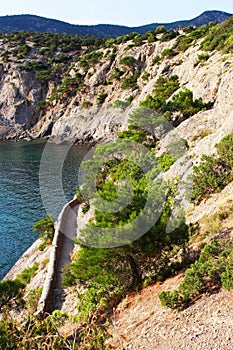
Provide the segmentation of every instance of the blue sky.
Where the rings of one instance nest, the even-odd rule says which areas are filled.
[[[190,19],[200,14],[206,10],[222,10],[226,12],[233,13],[233,2],[229,0],[197,0],[193,1],[187,0],[121,0],[114,1],[106,0],[65,0],[61,1],[57,0],[9,0],[1,2],[0,11],[0,15],[25,14],[33,14],[61,20],[71,23],[80,24],[94,24],[105,23],[127,25],[135,26],[145,24],[166,22],[184,19]]]

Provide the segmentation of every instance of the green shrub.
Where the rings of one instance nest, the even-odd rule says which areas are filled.
[[[222,139],[220,143],[215,146],[217,150],[217,156],[209,156],[203,155],[199,166],[193,166],[193,188],[192,199],[198,204],[202,199],[207,198],[213,193],[218,192],[231,182],[233,178],[232,170],[233,160],[233,132]]]
[[[179,53],[175,52],[172,48],[166,48],[168,49],[164,49],[161,54],[162,59],[163,58],[167,58],[170,59],[177,55]]]
[[[173,75],[166,79],[167,78],[160,77],[157,79],[153,92],[156,94],[161,94],[163,98],[167,99],[168,98],[179,88],[179,79],[177,75]]]
[[[3,58],[3,62],[6,63],[8,63],[10,60],[8,55],[5,55]]]
[[[113,47],[115,43],[115,39],[113,38],[109,38],[111,39],[106,39],[105,42],[105,47],[108,48]]]
[[[162,58],[161,57],[160,55],[156,55],[153,59],[153,64],[159,64],[160,63]]]
[[[221,275],[221,277],[222,287],[227,290],[229,290],[233,289],[233,256],[232,252],[231,252],[228,258],[228,263],[225,270]]]
[[[74,96],[77,92],[77,90],[82,89],[84,85],[81,81],[81,78],[78,76],[75,77],[65,76],[62,82],[62,83],[57,90],[57,93],[58,91],[60,97],[64,94],[65,94],[71,97],[72,96]]]
[[[175,290],[171,292],[167,292],[163,291],[159,294],[159,298],[162,306],[174,309],[180,307],[180,305],[184,303],[184,299],[183,298],[179,293],[177,290]]]
[[[191,26],[187,26],[189,27],[184,27],[183,30],[183,32],[187,34],[193,32],[195,29],[195,27]]]
[[[37,61],[31,61],[25,62],[27,63],[23,66],[21,66],[22,68],[23,69],[27,71],[37,71],[35,72],[42,71],[48,71],[49,67],[48,63],[43,61],[35,60]]]
[[[201,200],[205,198],[209,198],[211,194],[219,191],[224,188],[231,179],[231,169],[227,167],[225,163],[218,159],[213,156],[209,156],[203,155],[201,159],[201,162],[199,166],[193,166],[193,189],[192,198],[196,203],[200,203]]]
[[[230,167],[232,167],[233,165],[233,133],[230,133],[221,140],[220,143],[215,146],[217,151],[218,157],[223,161]]]
[[[90,204],[88,203],[84,203],[82,206],[82,213],[84,213],[84,214],[88,212],[90,208]]]
[[[155,32],[157,34],[161,34],[166,32],[166,29],[164,25],[160,25],[156,27]]]
[[[3,308],[9,308],[15,307],[21,304],[22,304],[23,299],[23,291],[25,287],[25,284],[18,280],[10,280],[8,281],[4,281],[0,282],[0,310],[2,311]]]
[[[89,67],[90,66],[93,66],[97,64],[102,58],[103,56],[103,52],[101,51],[94,51],[94,52],[87,54],[86,53],[83,57],[83,62],[88,62]]]
[[[133,91],[137,89],[138,88],[137,81],[141,74],[141,71],[136,69],[131,75],[123,78],[122,81],[121,87],[123,90],[127,89],[131,89]]]
[[[49,70],[41,70],[40,72],[36,73],[36,79],[42,81],[42,82],[46,82],[50,80],[51,78],[51,74]]]
[[[148,72],[144,71],[141,77],[141,78],[143,81],[147,81],[150,76],[150,74]]]
[[[44,239],[42,243],[39,245],[38,250],[40,251],[44,251],[45,248],[50,244],[51,244],[51,240],[47,239]]]
[[[38,303],[43,290],[44,289],[39,287],[29,292],[29,294],[27,296],[26,305],[27,309],[30,314],[34,314],[37,310]]]
[[[164,154],[165,155],[159,157],[158,160],[161,166],[163,171],[166,172],[174,163],[176,159],[174,155],[168,153]]]
[[[154,96],[148,95],[147,95],[146,99],[139,104],[143,107],[162,113],[166,111],[166,101],[179,87],[179,81],[178,76],[175,75],[168,78],[159,77],[156,82],[153,92],[154,92]]]
[[[108,95],[107,93],[101,92],[97,97],[97,104],[103,104],[105,101]]]
[[[233,19],[231,18],[217,25],[213,26],[209,26],[209,30],[203,42],[202,41],[201,49],[207,51],[218,50],[222,50],[225,52],[232,52],[233,48],[233,26],[232,28]]]
[[[206,110],[212,107],[212,103],[203,103],[202,99],[201,98],[194,100],[192,91],[185,89],[172,97],[172,99],[168,102],[166,106],[165,111],[172,113],[178,111],[182,113],[184,119],[186,119],[197,113],[202,110]]]
[[[84,199],[83,196],[79,187],[78,189],[77,187],[76,192],[76,197],[81,203]]]
[[[163,34],[161,38],[161,42],[163,42],[171,40],[177,37],[180,34],[176,31],[171,29],[169,30],[168,30]]]
[[[83,59],[81,59],[79,63],[79,65],[82,69],[83,67],[86,72],[87,72],[90,67],[90,66],[87,60]]]
[[[175,45],[174,46],[175,49],[182,52],[186,51],[192,44],[205,35],[208,31],[208,26],[204,25],[202,26],[201,26],[196,29],[192,28],[192,27],[187,30],[188,34],[187,35],[183,35],[178,37]]]
[[[118,133],[118,138],[131,140],[136,142],[143,143],[145,141],[146,141],[148,133],[143,131],[138,130],[134,130],[130,129],[132,130],[126,130]]]
[[[52,241],[54,234],[54,219],[52,215],[46,215],[46,217],[33,224],[33,232],[38,233],[40,233],[39,237],[42,238],[48,239],[48,240]]]
[[[88,108],[92,106],[93,105],[92,102],[88,101],[83,101],[82,104],[82,108]]]
[[[115,80],[120,80],[121,76],[125,73],[119,69],[120,68],[114,67],[114,73],[111,75],[110,80],[117,79]]]
[[[198,54],[198,62],[207,61],[208,60],[210,56],[207,54],[205,54],[201,53],[203,54]]]
[[[138,35],[133,38],[134,45],[138,47],[139,46],[143,45],[145,41],[145,37],[144,39],[143,35],[139,35],[141,34]]]
[[[165,118],[162,117],[156,112],[150,109],[142,107],[140,107],[136,109],[130,114],[129,121],[129,130],[134,132],[135,129],[138,134],[138,131],[142,131],[148,135],[153,139],[153,143],[157,141],[155,134],[155,129],[160,126],[163,122]]]
[[[115,41],[116,44],[118,45],[122,43],[125,43],[133,39],[134,37],[138,35],[138,33],[134,32],[127,34],[116,38]]]
[[[183,35],[181,36],[177,39],[175,44],[174,47],[176,49],[180,52],[185,52],[191,45],[194,40],[193,38],[188,36],[189,35]]]
[[[38,320],[38,318],[32,315],[28,315],[27,319],[22,322],[11,316],[7,314],[0,322],[0,349],[41,349],[45,348],[45,346],[49,349],[55,349],[64,350],[70,348],[71,345],[73,349],[77,349],[73,337],[69,341],[69,346],[66,337],[61,336],[58,330],[64,323],[67,318],[64,314],[59,315],[58,312],[54,312],[53,314],[42,320]]]
[[[117,108],[121,108],[119,109],[125,110],[131,103],[133,99],[133,98],[134,97],[130,96],[124,101],[120,100],[116,100],[114,103],[114,107]]]
[[[119,62],[120,65],[123,65],[131,68],[132,66],[133,68],[136,62],[135,58],[132,56],[126,56],[122,58],[121,59]]]
[[[20,44],[18,47],[14,48],[13,53],[14,55],[18,55],[19,60],[20,59],[24,58],[28,55],[31,50],[31,49],[28,45],[24,44]]]
[[[36,112],[40,114],[41,115],[43,114],[46,109],[47,105],[46,101],[42,100],[38,100],[36,106]]]
[[[149,34],[147,38],[148,43],[152,43],[158,40],[156,36],[156,33],[154,32],[149,32]]]
[[[167,292],[163,291],[159,295],[160,300],[162,305],[171,308],[183,308],[190,304],[195,299],[205,292],[212,292],[222,286],[228,290],[233,287],[233,255],[232,250],[233,246],[232,242],[220,240],[214,240],[204,247],[199,259],[186,270],[184,279],[177,290]]]
[[[17,280],[26,285],[27,284],[29,283],[31,279],[35,274],[36,270],[37,271],[39,264],[36,262],[35,262],[32,267],[24,269],[18,276],[17,274]]]

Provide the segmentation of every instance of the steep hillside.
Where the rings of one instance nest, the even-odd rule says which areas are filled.
[[[77,238],[74,250],[70,252],[71,262],[63,271],[63,297],[59,310],[50,315],[39,313],[43,320],[34,315],[41,293],[38,284],[46,278],[47,254],[50,248],[45,248],[44,254],[36,252],[37,242],[9,274],[13,285],[0,285],[4,292],[11,292],[9,302],[7,293],[1,295],[0,310],[3,316],[0,322],[0,338],[5,347],[13,348],[19,343],[29,348],[46,345],[58,349],[192,349],[232,349],[231,328],[233,276],[233,186],[233,120],[232,116],[233,70],[233,18],[223,23],[176,31],[150,32],[145,35],[133,34],[106,40],[45,34],[17,33],[2,36],[0,96],[2,133],[4,138],[49,136],[50,141],[86,143],[97,145],[91,160],[82,163],[85,184],[77,192],[78,207],[77,222]],[[48,216],[37,225],[46,237],[53,228],[53,224]],[[42,300],[48,311],[54,294],[50,294],[46,300]],[[50,270],[47,276],[51,277],[51,287],[56,282]],[[52,266],[58,266],[52,253],[51,258]],[[25,314],[29,314],[30,328],[25,320]],[[59,245],[54,243],[51,250]]]
[[[180,311],[173,311],[163,308],[159,301],[158,294],[163,290],[167,290],[172,289],[179,284],[182,279],[182,273],[177,276],[169,279],[164,283],[159,283],[153,286],[148,287],[139,293],[130,295],[124,300],[119,305],[115,311],[110,329],[112,339],[108,341],[115,349],[137,349],[150,350],[154,349],[169,350],[187,349],[192,350],[198,349],[215,350],[223,349],[228,350],[232,349],[232,316],[233,310],[232,295],[232,291],[222,291],[216,294],[210,295],[206,294],[187,309]]]
[[[136,32],[140,34],[145,34],[148,30],[153,30],[160,25],[164,25],[168,29],[176,29],[180,27],[193,26],[198,27],[213,21],[219,23],[229,18],[232,15],[222,11],[207,11],[199,16],[190,20],[186,20],[169,23],[154,23],[137,27],[130,27],[118,25],[105,24],[91,25],[75,25],[60,21],[33,15],[24,15],[4,16],[0,17],[0,33],[9,33],[15,31],[28,31],[58,33],[62,34],[64,33],[68,34],[91,35],[102,38],[113,38],[133,32]]]

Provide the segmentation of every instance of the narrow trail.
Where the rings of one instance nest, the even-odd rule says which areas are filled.
[[[61,236],[61,242],[60,246],[59,259],[57,263],[56,274],[55,279],[55,283],[52,297],[51,308],[50,312],[53,312],[55,310],[60,310],[65,300],[65,291],[62,285],[62,271],[65,266],[71,262],[70,255],[73,249],[74,245],[73,240],[77,235],[77,215],[79,204],[72,207],[70,207],[66,216],[66,220],[62,223]]]

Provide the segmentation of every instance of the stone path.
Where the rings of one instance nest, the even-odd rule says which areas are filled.
[[[60,258],[59,258],[57,267],[56,272],[56,278],[54,290],[53,294],[53,298],[50,312],[61,309],[66,297],[65,291],[62,285],[62,271],[65,266],[71,262],[70,255],[74,247],[73,238],[75,238],[77,234],[77,215],[79,204],[73,206],[75,207],[70,208],[68,212],[61,228],[62,232],[61,239]]]

